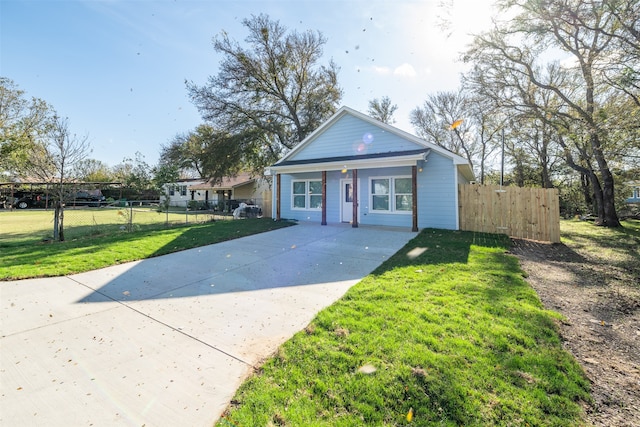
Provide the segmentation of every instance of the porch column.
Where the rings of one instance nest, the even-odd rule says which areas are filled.
[[[357,169],[353,169],[353,176],[352,180],[353,186],[353,211],[352,228],[358,228],[358,198]]]
[[[413,165],[412,168],[412,227],[412,232],[418,232],[418,223],[417,200],[417,166]]]
[[[327,225],[326,216],[326,171],[322,171],[322,218],[321,225]]]
[[[276,221],[279,221],[281,218],[281,212],[280,208],[281,202],[281,174],[276,174]]]

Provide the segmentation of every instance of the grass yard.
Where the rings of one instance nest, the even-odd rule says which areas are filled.
[[[615,228],[595,227],[589,222],[573,220],[561,221],[562,242],[577,251],[584,253],[597,262],[612,265],[635,274],[635,286],[640,288],[640,221],[634,220],[622,221],[622,228]]]
[[[141,227],[136,231],[128,232],[118,229],[105,229],[101,232],[83,234],[76,238],[69,238],[63,242],[42,241],[34,224],[40,224],[41,220],[34,220],[47,212],[26,211],[17,216],[10,216],[0,212],[1,231],[4,236],[6,230],[11,230],[13,237],[0,239],[0,280],[11,280],[38,277],[58,276],[82,272],[131,261],[143,259],[259,233],[291,225],[289,222],[276,222],[266,219],[229,220],[168,227]]]
[[[557,328],[558,315],[543,308],[535,292],[524,280],[516,258],[508,254],[509,238],[468,232],[423,230],[415,239],[347,293],[341,300],[319,313],[309,326],[288,341],[243,384],[218,426],[400,426],[405,425],[484,426],[488,425],[549,426],[585,425],[582,403],[589,401],[589,383],[579,365],[562,347]]]
[[[64,213],[65,239],[69,240],[132,230],[166,229],[167,223],[171,225],[209,221],[212,217],[202,211],[184,212],[159,212],[153,207],[145,206],[143,207],[132,207],[112,208],[114,207],[65,209]],[[27,242],[51,239],[53,235],[53,228],[54,210],[18,210],[10,211],[0,211],[0,242]]]

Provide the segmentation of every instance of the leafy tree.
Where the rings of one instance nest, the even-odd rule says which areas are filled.
[[[214,39],[214,49],[223,55],[218,75],[209,77],[207,85],[199,86],[191,82],[187,84],[189,95],[205,120],[215,129],[221,129],[231,136],[226,142],[230,144],[240,144],[243,150],[247,150],[252,158],[252,169],[261,172],[263,167],[273,163],[285,152],[291,149],[313,131],[334,112],[342,94],[337,82],[338,67],[331,61],[326,65],[320,65],[326,40],[320,32],[307,31],[302,33],[288,30],[277,21],[272,21],[267,15],[261,14],[244,20],[243,24],[249,33],[245,40],[247,47],[243,47],[225,32]],[[223,154],[216,157],[222,158],[232,151],[224,144],[216,144],[221,149],[224,145]]]
[[[37,144],[42,142],[51,124],[53,109],[44,101],[37,98],[27,99],[24,91],[20,90],[12,80],[5,77],[0,77],[0,172],[15,174],[24,173],[27,162],[32,151],[38,149]]]
[[[108,165],[100,160],[92,159],[84,159],[76,164],[72,173],[74,177],[81,181],[88,182],[109,182],[113,181],[113,175]]]
[[[621,148],[608,132],[605,116],[607,103],[621,90],[610,83],[615,77],[602,71],[616,69],[610,65],[615,56],[610,54],[610,50],[618,41],[616,34],[624,34],[625,28],[617,23],[616,14],[611,12],[627,2],[578,0],[510,0],[501,3],[516,15],[508,22],[498,22],[493,30],[476,37],[472,48],[466,53],[465,60],[475,63],[477,76],[482,76],[482,84],[495,87],[502,92],[502,99],[507,99],[517,92],[524,99],[532,114],[555,128],[568,165],[589,177],[597,206],[598,224],[613,227],[620,226],[614,202],[614,178],[609,166],[611,147]],[[534,88],[552,101],[553,109],[539,102],[540,97],[526,97],[529,88]],[[547,61],[554,51],[569,55],[572,61]],[[629,64],[633,70],[638,68],[636,63]],[[572,150],[577,146],[583,147],[582,151]],[[622,63],[617,65],[619,70],[625,69]],[[575,142],[572,147],[567,141]],[[616,78],[623,78],[619,72]]]
[[[396,120],[392,117],[398,108],[396,104],[391,105],[391,99],[387,96],[385,96],[380,99],[375,98],[369,102],[368,107],[368,115],[373,118],[387,124],[394,124]]]
[[[137,151],[134,158],[127,158],[123,159],[122,163],[113,167],[113,173],[115,180],[122,183],[123,187],[127,189],[132,195],[138,196],[149,190],[154,190],[152,179],[152,169],[146,161],[143,154]]]
[[[179,165],[161,162],[151,170],[153,175],[152,182],[153,186],[157,192],[163,196],[164,200],[164,208],[168,210],[170,199],[169,194],[165,187],[166,184],[175,183],[180,179],[180,170],[178,166]]]
[[[259,133],[252,135],[242,134],[234,135],[221,131],[216,131],[212,126],[204,124],[198,126],[194,131],[176,136],[170,143],[162,148],[160,159],[161,164],[174,165],[179,169],[181,177],[194,177],[220,180],[226,176],[235,176],[241,169],[253,166],[260,167],[259,161],[254,160],[255,147],[264,136]]]
[[[180,175],[184,177],[203,177],[202,165],[204,158],[204,150],[207,144],[206,136],[209,132],[207,128],[211,127],[207,125],[201,125],[194,131],[184,134],[178,134],[167,144],[161,146],[160,161],[161,164],[175,166],[180,171]]]

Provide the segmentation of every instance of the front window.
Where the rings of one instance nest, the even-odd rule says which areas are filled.
[[[394,181],[395,206],[395,210],[400,211],[412,211],[412,187],[411,178],[395,178]]]
[[[372,203],[371,203],[373,211],[390,211],[389,201],[390,183],[390,179],[372,179],[371,181]]]
[[[309,205],[310,209],[321,209],[322,205],[322,181],[309,181]]]
[[[372,211],[379,212],[411,212],[413,200],[412,189],[412,182],[410,177],[392,177],[388,178],[372,178],[370,182],[371,194],[370,204]]]
[[[302,181],[293,181],[292,186],[292,204],[294,209],[308,209],[317,210],[322,208],[322,181],[318,180],[306,180]]]
[[[293,182],[293,207],[295,208],[302,209],[306,208],[306,182],[304,181]]]

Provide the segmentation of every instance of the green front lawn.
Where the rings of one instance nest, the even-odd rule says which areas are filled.
[[[78,273],[122,263],[166,254],[268,231],[291,225],[293,223],[283,221],[275,222],[268,219],[245,219],[247,220],[221,221],[159,229],[143,230],[131,232],[113,231],[103,234],[92,234],[62,242],[54,242],[20,238],[0,241],[0,280],[11,280],[38,277],[57,276]]]
[[[408,425],[483,426],[489,425],[536,426],[584,425],[581,403],[589,400],[589,382],[572,356],[563,350],[556,326],[559,316],[543,308],[535,292],[524,280],[516,258],[506,253],[510,241],[504,236],[424,229],[415,239],[347,293],[341,300],[319,313],[309,326],[283,345],[239,390],[226,414],[218,422],[219,426],[396,426]]]

